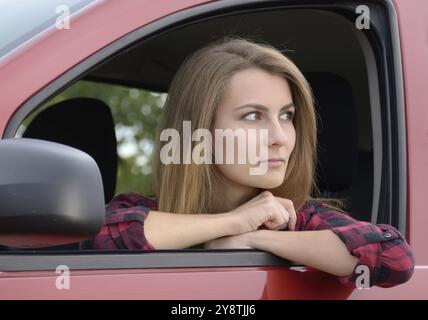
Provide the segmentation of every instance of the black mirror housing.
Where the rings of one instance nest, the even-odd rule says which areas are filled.
[[[104,193],[101,175],[95,160],[87,154],[77,149],[60,144],[36,139],[21,138],[0,140],[0,245],[21,248],[48,247],[78,242],[95,236],[102,227],[105,215]]]

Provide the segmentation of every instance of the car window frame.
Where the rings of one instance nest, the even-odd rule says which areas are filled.
[[[187,249],[183,250],[156,250],[152,251],[142,250],[99,251],[95,250],[73,251],[53,251],[49,252],[31,251],[0,252],[0,272],[31,271],[53,271],[60,265],[65,265],[72,270],[100,270],[123,269],[155,269],[224,267],[252,267],[281,266],[290,268],[301,267],[301,265],[279,257],[267,252],[251,249],[226,249],[218,250]]]

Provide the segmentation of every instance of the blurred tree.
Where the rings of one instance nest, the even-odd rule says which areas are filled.
[[[118,145],[119,164],[117,182],[116,193],[136,192],[150,196],[154,195],[152,188],[153,176],[152,157],[155,135],[159,117],[166,99],[166,93],[161,94],[139,89],[107,84],[84,81],[79,81],[52,99],[28,117],[23,123],[18,131],[17,137],[23,134],[26,127],[39,112],[61,101],[77,97],[87,97],[99,99],[107,104],[111,109],[115,124],[115,128]]]

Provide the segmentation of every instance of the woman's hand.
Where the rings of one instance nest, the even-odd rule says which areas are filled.
[[[295,228],[297,218],[294,206],[291,200],[286,199],[279,197],[275,197],[270,191],[264,191],[249,201],[235,209],[229,212],[229,214],[237,219],[238,229],[236,234],[243,234],[248,232],[255,231],[263,227],[268,229],[275,230],[287,229],[293,231]]]

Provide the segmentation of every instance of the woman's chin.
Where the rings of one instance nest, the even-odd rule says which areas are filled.
[[[262,189],[273,189],[278,187],[282,185],[283,181],[283,177],[275,179],[273,178],[262,177],[252,185],[254,187]]]

